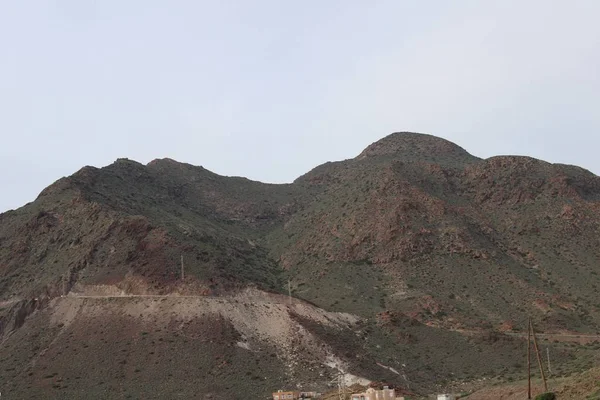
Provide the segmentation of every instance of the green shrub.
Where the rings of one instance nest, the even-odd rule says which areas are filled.
[[[556,395],[553,393],[550,392],[548,393],[541,394],[535,397],[535,400],[556,400]]]

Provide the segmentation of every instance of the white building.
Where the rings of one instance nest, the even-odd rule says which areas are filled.
[[[404,400],[404,397],[396,397],[395,389],[389,389],[388,387],[384,387],[382,390],[378,390],[371,388],[368,389],[363,393],[352,394],[351,399],[354,400]]]
[[[455,396],[450,394],[438,394],[437,396],[437,400],[455,400]]]

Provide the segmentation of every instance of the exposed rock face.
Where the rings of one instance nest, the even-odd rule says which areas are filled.
[[[340,368],[351,377],[391,381],[421,392],[443,379],[464,379],[517,372],[514,360],[523,350],[518,335],[529,315],[541,331],[594,334],[600,329],[600,178],[578,167],[555,165],[525,157],[496,157],[482,161],[446,140],[416,133],[395,133],[373,144],[354,159],[321,165],[288,185],[270,185],[241,178],[223,177],[202,168],[163,158],[144,165],[124,158],[105,168],[86,167],[46,188],[34,203],[0,216],[0,328],[4,341],[0,350],[1,388],[9,387],[29,399],[53,389],[60,398],[80,398],[88,387],[94,393],[150,398],[158,380],[165,381],[167,397],[206,394],[217,398],[310,384],[324,389]],[[106,353],[91,381],[77,374],[85,361]],[[590,355],[583,349],[562,367],[565,372]],[[554,343],[552,349],[570,360],[573,349]],[[265,332],[243,318],[254,314]],[[121,350],[111,354],[108,341],[118,341]],[[280,295],[291,289],[295,300]],[[200,377],[193,387],[188,383],[192,376]],[[133,390],[122,389],[126,381]],[[494,357],[481,358],[481,351]]]

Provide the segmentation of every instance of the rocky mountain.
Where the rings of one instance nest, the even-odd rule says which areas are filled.
[[[522,373],[525,323],[529,316],[545,336],[541,338],[557,357],[556,371],[563,374],[593,366],[599,358],[594,342],[600,332],[600,178],[583,169],[524,157],[503,156],[482,160],[444,139],[416,133],[395,133],[369,146],[354,159],[323,164],[288,185],[274,185],[215,174],[203,168],[161,158],[146,165],[123,159],[101,169],[86,167],[46,188],[33,203],[0,215],[0,390],[20,398],[239,398],[247,393],[261,399],[280,387],[327,389],[340,373],[349,384],[383,379],[413,393],[454,388],[483,377],[509,379]]]

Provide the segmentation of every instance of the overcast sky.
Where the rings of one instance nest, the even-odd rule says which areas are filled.
[[[367,145],[394,131],[426,132],[454,141],[475,155],[524,154],[554,162],[577,164],[600,174],[600,0],[407,1],[321,0],[286,1],[110,0],[0,0],[0,212],[32,201],[44,187],[86,165],[103,166],[122,156],[145,163],[162,156],[202,166],[222,175],[238,175],[269,182],[289,182],[322,162],[354,157]]]

